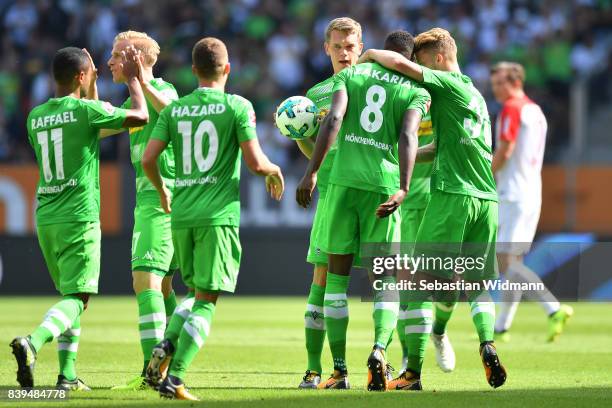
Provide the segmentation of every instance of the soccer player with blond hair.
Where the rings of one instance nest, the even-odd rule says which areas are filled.
[[[497,191],[491,168],[492,156],[490,121],[485,101],[470,79],[461,73],[457,60],[457,45],[449,32],[438,27],[417,35],[415,42],[415,54],[418,64],[397,53],[383,50],[366,50],[360,61],[374,61],[414,79],[430,92],[432,99],[431,116],[436,135],[434,143],[419,148],[417,160],[433,160],[434,164],[431,183],[432,194],[416,237],[417,245],[414,253],[432,252],[427,243],[450,245],[444,256],[482,258],[483,267],[466,271],[462,277],[465,282],[479,282],[497,277],[495,250],[497,230]],[[408,369],[388,385],[390,389],[421,390],[421,373],[426,343],[432,328],[432,298],[438,299],[449,294],[424,291],[415,294],[404,291],[399,295],[410,303],[404,321],[408,353]],[[472,318],[480,339],[480,354],[488,383],[495,388],[505,384],[506,374],[493,343],[495,312],[494,305],[487,291],[467,291]],[[420,281],[451,282],[459,278],[453,270],[433,267],[415,272],[414,279]]]
[[[335,144],[327,154],[319,172],[318,186],[319,198],[312,226],[307,261],[314,265],[313,278],[309,294],[304,318],[306,349],[308,358],[307,369],[299,388],[315,388],[321,384],[321,376],[322,370],[321,357],[326,335],[325,317],[323,309],[328,263],[327,254],[320,249],[320,242],[325,215],[323,210],[330,174],[337,149]],[[306,96],[313,101],[320,110],[323,116],[329,111],[335,75],[346,68],[355,65],[363,48],[361,27],[358,22],[348,17],[341,17],[331,20],[326,29],[324,47],[325,52],[330,58],[334,75],[315,85],[307,91]],[[296,141],[306,157],[311,158],[314,148],[315,135],[310,139]],[[332,388],[349,388],[348,379],[344,377],[339,377]]]
[[[112,73],[113,81],[117,83],[125,82],[125,78],[120,70],[118,65],[122,50],[131,45],[140,51],[139,70],[138,78],[144,92],[150,116],[150,122],[144,126],[129,128],[130,148],[131,161],[134,167],[136,176],[136,205],[134,211],[134,220],[131,267],[133,280],[133,288],[138,302],[138,325],[143,361],[142,371],[139,375],[123,384],[112,388],[120,390],[136,390],[148,388],[145,379],[145,371],[153,346],[163,339],[168,320],[176,307],[176,299],[172,286],[172,275],[178,267],[174,257],[170,226],[170,216],[161,208],[156,190],[146,177],[142,168],[141,161],[144,150],[159,116],[159,112],[178,96],[174,86],[160,78],[154,78],[153,70],[160,52],[159,44],[145,32],[125,31],[116,35],[108,65]],[[167,186],[172,190],[174,175],[174,158],[172,149],[168,149],[160,156],[159,165]],[[171,329],[179,330],[183,322],[179,320],[173,323]],[[189,307],[193,302],[193,298],[188,297],[182,307]],[[127,99],[121,107],[131,107],[131,99]],[[113,134],[108,131],[104,135]]]

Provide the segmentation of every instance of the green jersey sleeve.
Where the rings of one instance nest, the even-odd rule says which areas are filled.
[[[257,138],[256,129],[256,116],[251,102],[244,98],[234,95],[234,97],[237,101],[235,111],[235,117],[238,142],[240,143]]]
[[[346,83],[350,77],[350,72],[352,72],[353,68],[351,67],[352,68],[347,68],[343,70],[339,73],[334,76],[334,80],[333,84],[332,94],[337,91],[340,90],[345,90],[346,92],[347,87]]]
[[[429,107],[431,103],[431,97],[428,91],[420,86],[413,87],[413,95],[408,104],[406,110],[410,110],[413,109],[418,111],[421,113],[421,117],[425,117],[429,111]]]
[[[107,102],[95,100],[86,100],[84,104],[87,110],[88,120],[92,127],[96,128],[100,128],[121,129],[126,117],[126,109],[118,108]]]
[[[453,87],[449,86],[451,81],[453,80],[453,76],[448,72],[433,70],[426,67],[422,67],[423,79],[422,83],[425,88],[431,91],[439,91],[452,88]]]
[[[170,136],[169,121],[170,111],[172,104],[170,104],[161,111],[158,118],[155,126],[151,134],[150,138],[162,141],[168,143],[170,142]]]

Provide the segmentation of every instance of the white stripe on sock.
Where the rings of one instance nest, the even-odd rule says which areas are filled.
[[[309,304],[307,304],[307,312],[315,312],[323,314],[324,312],[323,308],[324,307],[315,305]]]
[[[187,322],[185,322],[184,326],[183,324],[183,329],[191,336],[199,348],[201,348],[204,342],[197,329]]]
[[[73,352],[77,353],[79,344],[78,342],[74,343],[64,342],[58,342],[58,350]]]
[[[472,317],[480,313],[487,313],[492,315],[495,316],[495,307],[493,302],[477,302],[479,303],[474,303],[471,311],[471,315]]]
[[[140,324],[152,322],[156,322],[165,323],[166,316],[165,313],[150,313],[152,314],[143,315],[139,317],[139,322]]]
[[[348,299],[347,298],[347,294],[345,293],[339,293],[331,294],[325,293],[324,298],[325,301],[344,300]]]
[[[432,318],[433,316],[433,311],[430,309],[416,309],[414,310],[400,311],[399,314],[399,319],[425,318]]]
[[[315,319],[309,316],[310,317],[305,317],[304,322],[305,320],[305,327],[310,329],[319,330],[325,330],[326,328],[324,319],[322,318]]]
[[[432,325],[430,324],[427,324],[423,325],[407,325],[405,328],[405,334],[418,333],[428,334],[431,333],[432,329]]]
[[[191,320],[190,326],[191,325],[199,330],[203,330],[206,336],[208,336],[210,331],[210,327],[209,323],[204,317],[197,315],[193,315],[188,319]],[[184,324],[188,324],[187,322]]]
[[[329,306],[325,306],[324,309],[324,315],[327,317],[338,319],[348,317],[349,313],[348,308],[347,306],[337,308]]]
[[[397,314],[399,310],[399,303],[397,302],[377,302],[373,305],[375,310],[379,310],[381,309],[393,311]]]
[[[154,339],[163,339],[164,333],[164,328],[153,328],[155,329],[140,330],[140,336],[141,340]]]
[[[58,309],[52,309],[50,310],[49,310],[45,317],[45,320],[49,320],[50,318],[54,318],[60,321],[65,329],[71,327],[73,322],[67,317],[65,313]]]
[[[61,334],[64,336],[69,337],[76,336],[80,336],[81,330],[82,329],[78,328],[76,329],[68,329]]]
[[[195,299],[193,298],[190,298],[183,300],[175,310],[174,313],[179,315],[185,319],[188,317],[191,312]]]
[[[57,338],[61,333],[61,329],[57,327],[54,323],[48,320],[46,320],[40,325],[45,328],[51,332],[54,338]]]

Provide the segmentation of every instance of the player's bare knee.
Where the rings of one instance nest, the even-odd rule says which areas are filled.
[[[313,284],[324,287],[326,286],[326,282],[327,274],[328,269],[326,264],[317,264],[314,269],[313,276]]]
[[[82,301],[83,305],[83,309],[86,310],[88,306],[88,302],[90,297],[90,294],[88,293],[79,293],[74,295],[79,298]]]
[[[166,276],[162,279],[161,286],[161,290],[164,297],[165,298],[166,298],[172,293],[173,289],[172,280],[173,276]]]
[[[196,290],[195,295],[195,299],[199,301],[204,301],[216,304],[217,300],[219,296],[219,292],[217,291],[206,291]]]
[[[138,271],[132,271],[133,281],[133,288],[136,295],[145,290],[151,289],[161,291],[162,289],[162,278],[155,274],[150,272]]]

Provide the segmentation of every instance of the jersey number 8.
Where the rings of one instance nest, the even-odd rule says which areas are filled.
[[[379,85],[372,85],[366,93],[366,106],[362,111],[360,117],[360,123],[362,128],[369,133],[377,132],[382,126],[384,117],[381,110],[386,100],[386,92],[384,88]],[[369,119],[373,114],[373,122]],[[373,99],[376,95],[376,100]]]
[[[214,124],[209,120],[204,120],[198,126],[193,137],[193,149],[192,146],[192,121],[178,121],[178,132],[182,134],[183,149],[182,147],[183,170],[183,174],[191,174],[192,170],[192,158],[193,156],[199,171],[204,172],[208,171],[213,165],[216,159],[219,145],[218,134]],[[209,139],[209,147],[206,157],[203,156],[203,138],[206,133]]]

